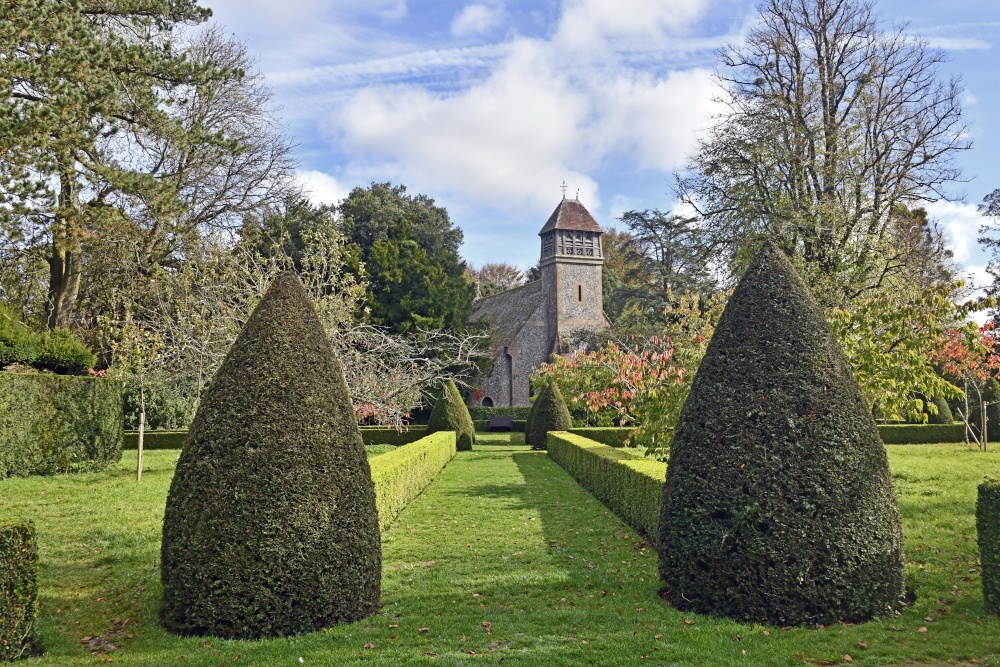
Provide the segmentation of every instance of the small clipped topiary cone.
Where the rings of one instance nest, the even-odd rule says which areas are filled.
[[[904,593],[900,522],[885,449],[845,357],[808,289],[780,250],[769,242],[758,254],[729,301],[694,380],[673,437],[662,498],[659,537],[660,575],[668,598],[677,608],[750,621],[788,625],[854,622],[895,613],[902,604]]]
[[[532,407],[532,413],[525,429],[525,442],[535,449],[547,449],[547,444],[546,434],[550,431],[564,431],[572,428],[572,419],[564,399],[558,387],[552,382],[548,382],[543,388]]]
[[[475,426],[470,414],[454,382],[449,379],[442,387],[440,395],[435,403],[428,421],[427,434],[442,431],[456,431],[456,451],[466,451],[471,450],[475,439]]]
[[[263,297],[214,378],[199,407],[177,465],[165,508],[161,561],[163,595],[159,618],[166,630],[185,635],[213,635],[246,639],[297,634],[363,618],[380,609],[381,549],[373,482],[341,367],[311,303],[297,277],[283,273]]]

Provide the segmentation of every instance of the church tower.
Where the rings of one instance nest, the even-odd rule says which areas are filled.
[[[571,200],[564,197],[539,233],[541,240],[540,266],[544,298],[546,305],[547,332],[550,347],[548,353],[565,354],[582,347],[579,342],[580,334],[595,331],[609,326],[603,307],[602,271],[603,267],[602,229],[578,199]]]
[[[603,266],[602,229],[578,199],[568,200],[565,195],[539,233],[541,244],[540,279],[476,301],[472,321],[486,320],[495,348],[494,364],[490,375],[480,379],[479,384],[467,399],[471,405],[490,407],[529,407],[531,398],[530,376],[539,366],[552,360],[552,354],[566,354],[582,347],[580,340],[581,335],[611,326],[603,310],[602,271]]]

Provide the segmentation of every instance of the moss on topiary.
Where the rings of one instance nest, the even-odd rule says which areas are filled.
[[[667,598],[679,609],[784,625],[854,622],[897,612],[904,594],[900,523],[885,449],[845,358],[813,297],[780,250],[770,242],[760,251],[730,299],[693,382],[671,444],[660,517],[660,572]]]
[[[198,408],[173,477],[165,509],[161,562],[163,596],[159,619],[166,629],[179,634],[250,638],[292,635],[367,617],[380,609],[381,546],[373,483],[340,364],[298,278],[284,273],[268,290],[232,347]]]
[[[475,428],[469,412],[457,388],[452,380],[448,380],[439,390],[439,394],[428,421],[426,434],[430,434],[440,431],[455,431],[457,435],[456,446],[458,451],[470,451],[475,440]]]
[[[550,431],[566,431],[572,427],[572,419],[566,404],[558,387],[550,381],[542,389],[539,395],[535,400],[530,415],[530,419],[525,428],[525,442],[535,449],[547,449],[546,434]]]

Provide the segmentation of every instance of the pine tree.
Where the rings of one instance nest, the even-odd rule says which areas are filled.
[[[277,279],[260,302],[214,378],[194,419],[171,485],[165,510],[161,562],[163,597],[160,616],[163,627],[178,634],[252,638],[293,635],[368,616],[380,609],[381,551],[375,496],[369,467],[339,362],[298,277],[285,273]]]

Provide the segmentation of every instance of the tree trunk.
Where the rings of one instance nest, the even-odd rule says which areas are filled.
[[[50,280],[47,309],[47,324],[50,329],[68,327],[71,321],[73,309],[79,293],[82,271],[82,258],[81,230],[77,229],[80,213],[76,179],[74,169],[66,169],[60,179],[60,197],[52,227],[52,246],[49,260],[50,270]]]

